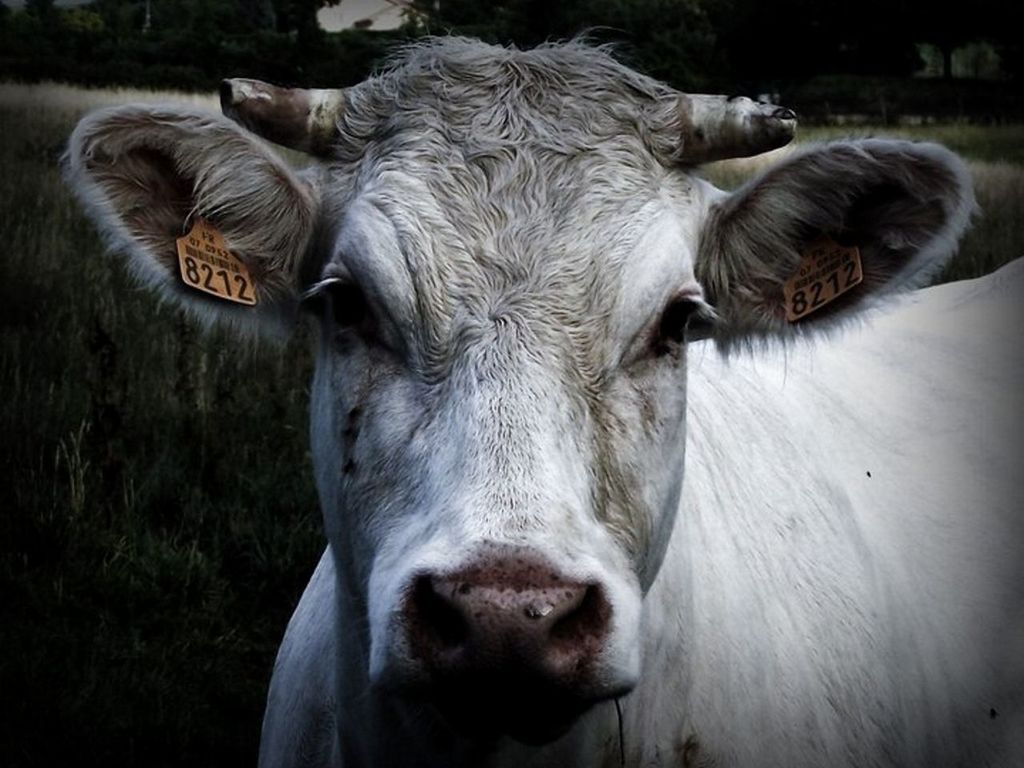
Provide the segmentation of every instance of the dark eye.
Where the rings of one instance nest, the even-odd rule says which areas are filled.
[[[331,278],[315,285],[303,296],[303,307],[313,314],[330,319],[335,326],[342,328],[356,327],[364,323],[368,316],[368,307],[364,294],[355,284],[336,278]]]
[[[701,300],[690,297],[680,297],[673,300],[666,308],[659,323],[657,347],[662,352],[667,351],[670,345],[675,345],[707,338],[714,332],[714,314],[710,307]]]
[[[363,323],[367,316],[367,307],[366,300],[361,290],[355,285],[348,283],[339,283],[331,286],[327,292],[330,312],[335,325],[339,327],[354,327]]]

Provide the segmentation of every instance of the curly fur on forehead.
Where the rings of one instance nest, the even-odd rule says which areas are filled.
[[[623,318],[617,309],[627,272],[635,271],[638,246],[666,209],[688,210],[693,191],[687,175],[671,165],[678,114],[674,91],[617,63],[606,50],[574,42],[524,51],[495,47],[459,38],[444,38],[406,47],[377,77],[347,91],[334,160],[329,167],[327,218],[342,219],[355,194],[369,197],[395,227],[417,294],[417,323],[422,324],[422,348],[428,360],[451,362],[451,345],[465,340],[467,329],[510,318],[529,336],[540,334],[566,351],[567,341],[578,370],[595,371],[608,351],[602,348]]]
[[[569,155],[590,151],[611,137],[631,136],[640,141],[651,155],[668,164],[674,161],[679,142],[677,93],[665,85],[633,71],[616,61],[606,47],[591,47],[580,41],[546,45],[527,51],[493,46],[462,37],[431,38],[400,49],[379,75],[347,91],[345,113],[340,122],[339,159],[354,159],[366,151],[366,144],[384,141],[415,128],[441,136],[449,144],[460,146],[467,155],[488,154],[515,142]]]

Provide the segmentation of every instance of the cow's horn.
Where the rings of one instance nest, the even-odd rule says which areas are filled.
[[[260,136],[287,147],[319,156],[329,155],[337,134],[337,120],[344,108],[344,91],[337,89],[287,89],[256,80],[235,78],[223,80],[220,90],[221,109],[226,116]]]
[[[729,158],[751,156],[785,145],[793,138],[796,128],[796,115],[792,110],[770,104],[757,102],[745,97],[729,97],[718,95],[681,94],[678,106],[680,136],[682,143],[679,158],[684,164],[697,164]]]

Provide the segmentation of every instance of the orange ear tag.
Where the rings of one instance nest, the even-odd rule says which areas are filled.
[[[249,305],[256,305],[258,300],[254,283],[246,266],[227,249],[224,239],[220,232],[207,221],[197,218],[190,232],[176,240],[181,279],[189,286],[227,301]]]
[[[855,246],[842,246],[827,236],[808,243],[803,252],[803,258],[796,271],[783,286],[787,320],[792,323],[823,307],[862,282],[863,274],[859,249]]]

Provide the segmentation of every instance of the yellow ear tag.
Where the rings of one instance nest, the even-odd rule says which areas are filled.
[[[228,301],[249,305],[256,305],[258,301],[255,287],[247,267],[227,249],[224,239],[220,232],[208,222],[197,217],[190,232],[176,240],[181,279],[189,286]]]
[[[803,252],[803,258],[797,270],[783,286],[787,320],[792,323],[821,308],[863,281],[863,273],[859,249],[855,246],[842,246],[827,236],[808,243]]]

